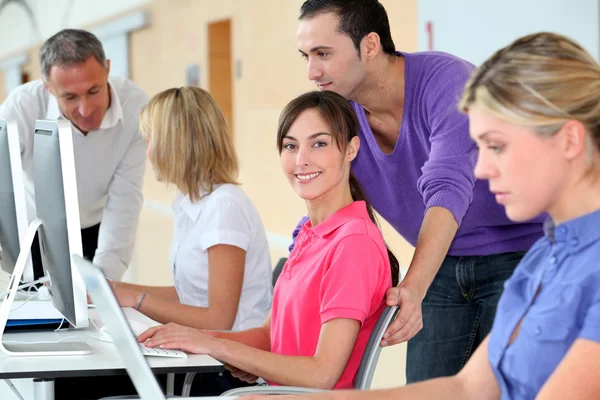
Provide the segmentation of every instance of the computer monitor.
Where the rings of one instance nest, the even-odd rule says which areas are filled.
[[[0,120],[0,268],[8,273],[12,274],[27,231],[28,219],[21,160],[19,135],[16,123],[12,121]],[[27,262],[21,281],[30,283],[34,278],[33,271],[29,249],[25,249],[28,253]]]
[[[83,328],[88,326],[87,298],[85,284],[77,268],[72,265],[71,255],[82,255],[82,249],[72,131],[70,121],[36,121],[34,137],[34,184],[37,217],[28,226],[22,248],[30,248],[37,231],[39,238],[41,256],[44,270],[49,280],[47,285],[53,305],[74,328]],[[3,339],[0,343],[0,350],[12,356],[67,355],[78,355],[89,354],[93,352],[89,344],[76,342],[61,342],[51,343],[43,342],[23,343],[5,342]],[[17,290],[18,282],[23,273],[27,254],[21,251],[16,259],[8,293],[0,306],[0,334],[3,334]]]
[[[78,270],[72,264],[71,255],[82,255],[82,245],[72,131],[70,122],[65,120],[52,121],[38,120],[35,125],[34,144],[34,182],[36,213],[42,224],[38,232],[42,262],[45,275],[50,279],[48,287],[54,306],[75,328],[88,327],[87,298],[85,284]]]

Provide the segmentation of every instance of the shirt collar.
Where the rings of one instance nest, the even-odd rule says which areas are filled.
[[[324,221],[322,222],[314,228],[312,228],[310,219],[304,225],[305,228],[318,236],[323,237],[334,231],[346,223],[354,219],[361,218],[370,219],[367,209],[365,201],[355,201],[347,206],[337,211]]]
[[[566,221],[556,226],[551,218],[547,219],[544,225],[544,232],[547,238],[553,242],[568,242],[574,247],[583,247],[591,243],[600,239],[600,210],[598,210],[571,220]]]
[[[123,120],[123,109],[118,95],[114,87],[110,83],[108,84],[111,96],[110,105],[103,119],[99,129],[110,129],[116,126],[119,121]],[[54,95],[50,94],[47,109],[46,119],[65,119],[58,105],[58,102]]]
[[[179,192],[177,194],[173,201],[172,206],[174,213],[176,214],[180,211],[185,213],[192,221],[196,221],[199,217],[201,209],[203,204],[209,196],[208,195],[216,191],[216,189],[222,185],[218,184],[213,186],[213,191],[209,193],[204,191],[200,188],[200,200],[196,202],[192,202],[189,196]]]
[[[201,207],[201,203],[203,202],[204,198],[194,204],[189,197],[179,192],[176,196],[173,202],[173,210],[176,215],[179,212],[183,212],[193,221],[197,221],[200,213]]]

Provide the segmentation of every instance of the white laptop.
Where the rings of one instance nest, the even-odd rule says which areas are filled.
[[[141,400],[166,400],[165,396],[144,357],[135,338],[129,327],[125,317],[102,272],[90,262],[74,254],[72,258],[85,282],[88,293],[94,303],[98,314],[111,333],[112,340],[119,350],[128,373]],[[233,397],[202,397],[203,400],[235,398]],[[177,397],[182,400],[192,398]]]

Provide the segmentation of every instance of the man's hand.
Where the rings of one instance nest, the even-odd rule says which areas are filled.
[[[230,371],[232,376],[244,382],[250,383],[253,384],[259,379],[258,377],[233,366],[225,363],[224,366],[228,371]]]
[[[415,336],[423,328],[422,313],[422,302],[420,297],[413,293],[406,287],[401,286],[388,289],[386,296],[386,304],[389,306],[399,305],[399,312],[397,316],[387,329],[380,346],[389,346],[401,343],[407,341]]]
[[[407,273],[399,287],[389,289],[386,294],[386,302],[388,306],[399,305],[399,312],[395,320],[391,323],[383,337],[381,345],[386,346],[393,345],[404,342],[412,338],[423,328],[422,311],[422,301],[441,266],[458,229],[458,224],[451,211],[439,206],[433,206],[426,211],[415,248],[415,252]]]

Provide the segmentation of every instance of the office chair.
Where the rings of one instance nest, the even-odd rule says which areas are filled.
[[[284,266],[288,258],[284,257],[279,259],[273,271],[272,276],[272,284],[274,288],[278,278],[281,273]]]
[[[387,328],[398,312],[398,306],[386,306],[384,310],[378,319],[370,336],[357,373],[355,382],[354,389],[359,390],[365,390],[370,388],[381,350],[380,343]],[[326,390],[298,387],[274,386],[251,386],[253,387],[237,388],[225,392],[220,396],[240,396],[252,394],[277,395],[306,394],[316,392],[323,392]]]

